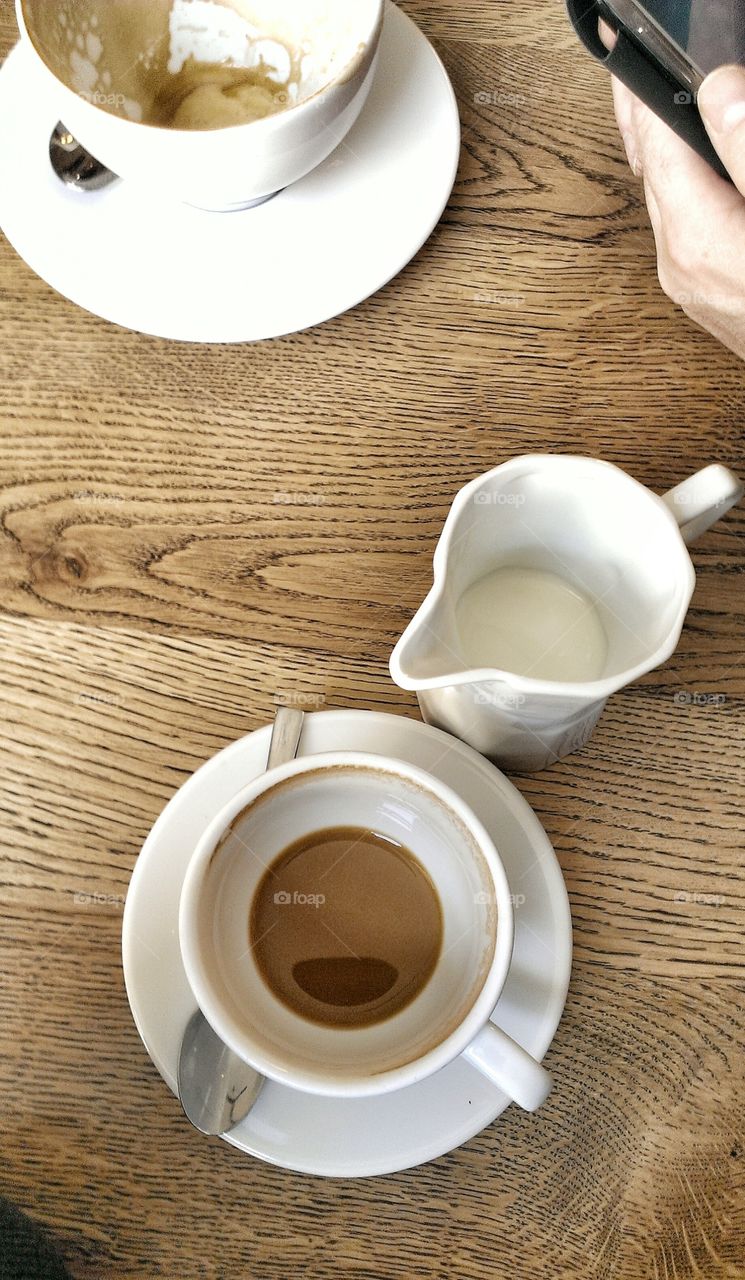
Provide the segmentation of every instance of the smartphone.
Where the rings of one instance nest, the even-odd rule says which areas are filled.
[[[726,63],[745,62],[745,4],[738,0],[643,0],[600,0],[598,8],[612,27],[623,29],[655,58],[665,70],[696,93],[706,75],[717,67]]]
[[[707,135],[696,106],[697,93],[706,74],[725,63],[745,63],[745,0],[567,0],[570,18],[587,47],[602,62],[714,168],[723,178],[728,176]],[[597,24],[601,17],[618,34],[614,50],[608,51],[598,37]]]

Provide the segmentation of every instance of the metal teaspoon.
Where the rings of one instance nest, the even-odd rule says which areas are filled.
[[[239,1057],[216,1034],[198,1008],[187,1024],[180,1049],[177,1080],[179,1100],[188,1119],[201,1132],[207,1135],[223,1135],[235,1127],[249,1112],[260,1094],[265,1078]],[[303,711],[281,706],[276,713],[267,761],[267,770],[294,759],[297,753],[304,715]]]

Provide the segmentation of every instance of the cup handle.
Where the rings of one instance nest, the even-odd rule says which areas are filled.
[[[712,464],[699,471],[663,495],[662,499],[671,511],[679,526],[684,542],[689,545],[719,519],[742,498],[745,488],[731,470],[720,464]]]
[[[549,1095],[553,1083],[550,1074],[518,1044],[504,1032],[489,1021],[481,1030],[463,1052],[463,1057],[485,1075],[500,1089],[526,1111],[536,1111]]]

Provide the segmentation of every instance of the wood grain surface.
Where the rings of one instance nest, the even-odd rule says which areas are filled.
[[[744,366],[683,316],[659,291],[648,219],[613,125],[608,84],[575,40],[558,4],[491,0],[404,0],[442,55],[456,87],[463,120],[463,157],[453,198],[433,238],[398,279],[351,313],[305,334],[251,347],[189,347],[128,333],[78,310],[35,277],[0,237],[0,611],[3,764],[0,988],[1,1192],[48,1226],[76,1280],[358,1279],[363,1280],[671,1280],[683,1277],[731,1280],[745,1275],[745,1019],[743,854],[743,507],[703,537],[693,551],[699,582],[678,652],[665,666],[614,697],[588,748],[544,773],[515,779],[548,830],[568,884],[575,931],[575,965],[565,1014],[547,1060],[557,1088],[538,1116],[510,1110],[466,1146],[420,1169],[374,1180],[326,1181],[275,1170],[191,1131],[141,1046],[127,1006],[120,963],[121,908],[137,853],[153,821],[179,784],[214,751],[270,719],[278,694],[316,695],[319,706],[380,708],[416,718],[416,700],[390,683],[387,654],[431,582],[431,553],[455,490],[483,469],[529,449],[593,454],[616,462],[659,492],[715,459],[743,470]],[[1,0],[0,55],[17,38],[10,0]]]

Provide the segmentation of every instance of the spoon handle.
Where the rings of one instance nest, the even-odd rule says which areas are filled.
[[[267,771],[294,759],[297,753],[304,717],[304,712],[298,709],[285,706],[280,706],[277,710],[273,726],[267,762]]]

